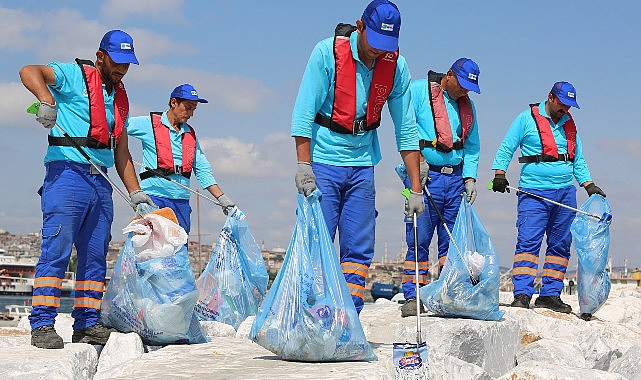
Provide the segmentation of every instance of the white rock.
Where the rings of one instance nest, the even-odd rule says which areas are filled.
[[[611,373],[592,369],[576,368],[558,365],[545,362],[526,361],[520,364],[511,371],[498,378],[498,380],[548,380],[552,379],[557,380],[597,379],[602,380],[625,380],[626,378],[618,374]]]
[[[111,378],[114,376],[123,374],[122,370],[125,364],[137,360],[145,353],[145,349],[142,340],[138,334],[134,333],[112,333],[107,343],[101,351],[97,371],[93,380]]]
[[[571,367],[584,368],[589,368],[583,354],[578,346],[571,342],[545,338],[526,345],[518,352],[517,359],[517,363],[525,362],[529,360]]]

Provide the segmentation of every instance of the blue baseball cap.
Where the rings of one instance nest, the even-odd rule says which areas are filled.
[[[568,82],[560,81],[561,82],[556,82],[550,91],[552,94],[556,95],[563,104],[574,107],[580,109],[579,105],[576,101],[576,91],[573,85]]]
[[[452,65],[451,69],[456,75],[460,85],[467,90],[476,92],[476,93],[480,94],[480,88],[478,84],[478,78],[480,74],[480,70],[477,64],[472,60],[468,58],[460,58]]]
[[[366,33],[367,41],[372,48],[387,51],[396,51],[398,48],[398,41],[401,22],[401,18],[400,13],[396,5],[387,0],[374,0],[368,5],[363,14],[362,19],[366,27]]]
[[[177,87],[171,92],[170,98],[178,98],[188,100],[193,100],[197,101],[201,103],[208,103],[207,99],[199,98],[197,92],[193,86],[189,84],[183,84]]]
[[[112,60],[117,64],[130,63],[139,64],[139,63],[134,53],[134,49],[133,40],[131,36],[125,32],[120,30],[111,30],[104,35],[100,43],[99,48],[107,51]]]

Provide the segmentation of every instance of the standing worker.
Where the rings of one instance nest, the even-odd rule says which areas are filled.
[[[105,344],[113,330],[98,323],[106,275],[106,259],[113,217],[112,186],[81,153],[82,149],[106,175],[107,168],[114,166],[128,192],[134,207],[141,203],[154,204],[140,188],[129,152],[126,132],[122,133],[127,127],[129,107],[126,91],[121,79],[125,76],[131,63],[138,64],[131,36],[119,29],[106,32],[100,43],[95,62],[78,59],[74,62],[24,66],[20,71],[20,77],[25,87],[34,94],[40,103],[36,120],[49,130],[49,145],[44,160],[46,171],[44,183],[39,191],[43,216],[41,255],[37,264],[33,290],[32,310],[29,318],[31,326],[31,344],[40,348],[64,348],[63,341],[53,327],[59,309],[62,280],[70,259],[73,244],[76,248],[78,263],[76,274],[74,308],[72,314],[74,319],[72,343]],[[64,137],[58,126],[69,135]]]
[[[208,103],[208,101],[199,97],[194,87],[189,84],[182,84],[172,91],[169,102],[169,109],[164,112],[151,112],[149,116],[132,117],[126,133],[141,140],[143,153],[143,165],[154,170],[146,170],[140,173],[141,185],[143,189],[159,207],[169,207],[175,212],[180,226],[189,234],[191,208],[189,204],[190,192],[184,187],[189,187],[192,171],[203,189],[208,191],[218,200],[225,214],[236,205],[225,195],[218,185],[213,175],[211,167],[200,146],[194,130],[187,122],[193,115],[199,103]],[[166,180],[163,176],[183,185],[183,187]]]
[[[478,79],[480,72],[478,65],[469,58],[459,58],[445,74],[428,71],[427,78],[413,81],[411,85],[411,93],[419,131],[421,153],[425,160],[421,162],[421,174],[429,172],[429,190],[449,229],[453,229],[462,198],[461,194],[465,192],[467,202],[473,203],[477,195],[475,184],[477,174],[480,145],[475,107],[468,95],[469,90],[480,94]],[[429,266],[429,246],[436,227],[438,236],[438,256],[439,274],[445,262],[450,240],[449,235],[430,201],[425,194],[426,211],[417,220],[418,235],[419,285],[426,285]],[[401,310],[402,317],[415,316],[417,310],[416,301],[414,234],[412,224],[406,222],[406,240],[408,247],[405,260],[402,286],[406,301]],[[410,186],[406,178],[405,187]]]
[[[298,163],[295,181],[299,193],[308,196],[317,186],[321,192],[320,204],[331,238],[339,231],[341,267],[357,311],[362,310],[367,272],[374,255],[375,235],[375,195],[374,166],[382,159],[376,129],[380,125],[382,108],[386,100],[395,128],[396,143],[411,179],[411,194],[406,203],[406,215],[421,214],[424,210],[419,172],[418,135],[410,97],[410,74],[404,57],[398,54],[398,41],[401,19],[397,6],[386,0],[373,0],[355,25],[337,24],[334,37],[319,42],[311,53],[299,90],[292,116],[292,135],[295,139]]]
[[[516,149],[520,148],[522,156],[518,162],[522,164],[519,185],[519,189],[538,196],[534,196],[518,191],[517,219],[516,226],[518,231],[512,278],[514,286],[514,300],[510,306],[528,308],[534,291],[534,281],[537,275],[539,256],[543,235],[547,235],[545,260],[541,287],[534,305],[565,313],[571,313],[571,306],[562,302],[560,294],[564,286],[563,282],[570,256],[571,235],[570,226],[576,212],[546,201],[550,200],[576,209],[576,191],[574,179],[585,189],[588,195],[599,194],[605,197],[605,193],[593,183],[582,151],[582,147],[573,118],[568,111],[570,107],[578,108],[575,88],[569,82],[556,82],[550,91],[546,101],[534,104],[518,115],[511,125],[497,152],[492,167],[495,172],[492,188],[495,192],[510,192],[505,173]]]

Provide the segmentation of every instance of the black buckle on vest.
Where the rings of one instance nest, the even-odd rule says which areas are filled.
[[[360,120],[355,120],[353,123],[353,132],[352,130],[353,135],[361,135],[365,133],[367,129],[366,130],[367,124],[367,120],[365,119],[358,119]]]
[[[109,149],[115,150],[116,146],[116,137],[113,135],[109,137],[109,139],[108,146],[109,144]]]
[[[174,173],[177,174],[181,175],[183,174],[183,170],[182,165],[175,165],[174,168]]]

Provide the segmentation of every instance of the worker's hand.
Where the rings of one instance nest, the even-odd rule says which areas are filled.
[[[492,190],[495,192],[500,192],[505,193],[506,191],[510,194],[510,189],[508,188],[509,184],[508,180],[506,178],[505,174],[495,174],[495,176],[493,180]]]
[[[36,118],[36,120],[43,125],[43,127],[50,129],[55,125],[57,117],[57,111],[56,106],[45,102],[40,102]]]
[[[421,188],[423,188],[426,184],[426,183],[429,178],[429,166],[427,162],[426,161],[422,161],[421,160],[419,170],[420,168],[420,176]]]
[[[425,211],[425,205],[423,196],[423,192],[419,193],[412,191],[410,191],[410,196],[405,201],[405,214],[407,217],[407,221],[409,222],[413,221],[414,212],[417,216],[421,214]]]
[[[299,193],[304,194],[307,198],[316,188],[316,181],[315,176],[312,170],[311,163],[307,162],[298,162],[298,166],[297,171],[295,178],[295,183]]]
[[[129,194],[134,211],[137,211],[139,205],[143,203],[147,204],[155,209],[159,208],[144,191],[139,189],[134,191]]]
[[[606,197],[606,194],[597,186],[593,183],[591,183],[585,187],[586,193],[587,191],[588,196],[590,196],[594,194],[598,194],[604,197]]]
[[[477,196],[477,192],[475,184],[475,180],[471,178],[467,178],[464,183],[464,187],[467,198],[467,202],[471,204],[473,204]]]
[[[224,214],[227,215],[232,208],[235,207],[235,203],[228,197],[225,194],[221,194],[217,199],[220,204],[221,207]]]

